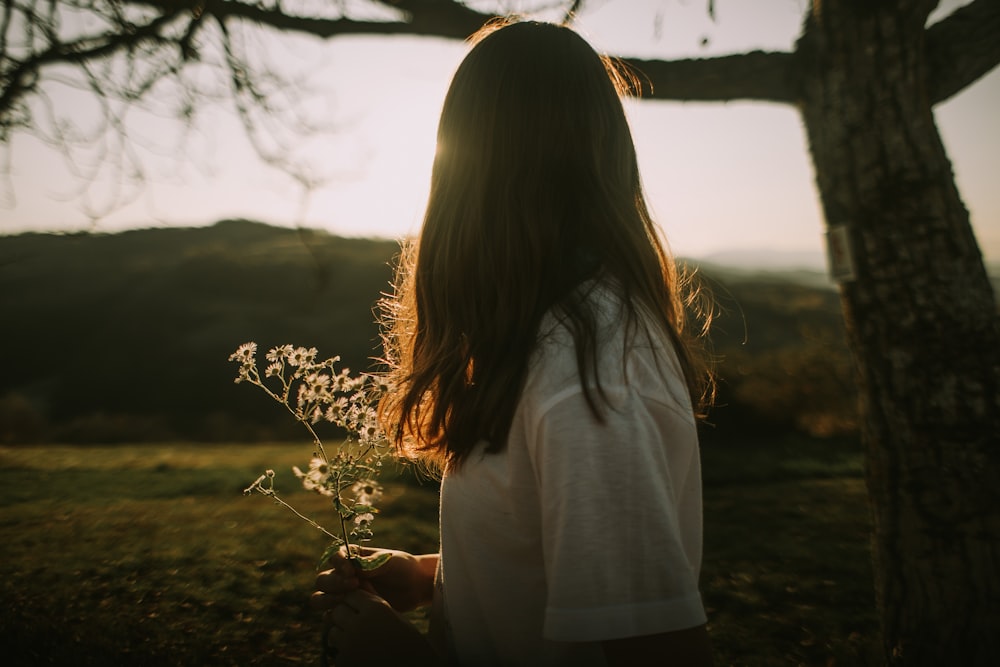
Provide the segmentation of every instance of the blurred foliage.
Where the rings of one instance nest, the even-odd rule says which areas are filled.
[[[390,286],[396,241],[342,238],[319,231],[278,228],[246,221],[224,221],[207,228],[138,230],[114,234],[26,234],[5,237],[0,245],[0,346],[8,352],[0,382],[0,442],[126,442],[180,439],[244,441],[299,437],[295,424],[263,395],[232,384],[236,368],[226,358],[241,343],[254,339],[263,350],[283,342],[317,347],[321,355],[341,354],[344,365],[358,371],[372,368],[381,348],[373,308]],[[799,432],[817,436],[850,435],[856,430],[855,392],[837,293],[817,274],[756,274],[703,265],[700,274],[717,302],[711,341],[719,360],[720,392],[705,437],[762,436]]]
[[[711,341],[718,360],[718,397],[704,432],[707,437],[737,433],[750,436],[798,432],[819,438],[857,434],[857,393],[852,359],[846,344],[846,332],[837,291],[821,282],[822,276],[807,272],[765,273],[728,271],[722,267],[702,267],[706,287],[712,291],[717,312],[711,331]]]

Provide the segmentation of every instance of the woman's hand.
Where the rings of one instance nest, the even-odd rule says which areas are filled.
[[[388,553],[392,557],[376,569],[367,571],[361,570],[348,558],[344,549],[330,559],[331,568],[319,574],[316,580],[317,591],[313,594],[311,602],[314,608],[323,610],[332,609],[347,595],[359,590],[374,594],[388,602],[395,611],[405,612],[430,603],[433,595],[433,582],[438,560],[437,554],[415,556],[402,551],[362,548],[360,555],[365,557]]]
[[[338,603],[324,613],[324,637],[325,649],[337,667],[384,665],[412,665],[417,666],[432,665],[436,664],[436,656],[426,638],[411,624],[394,611],[385,600],[365,590],[356,589],[340,598]]]

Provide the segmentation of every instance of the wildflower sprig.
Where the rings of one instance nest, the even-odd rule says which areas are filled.
[[[240,346],[228,359],[239,364],[235,383],[245,382],[258,387],[287,410],[309,433],[313,441],[314,451],[307,470],[293,467],[293,472],[306,489],[329,498],[339,519],[339,534],[330,531],[299,512],[280,497],[274,486],[274,471],[269,469],[244,490],[244,494],[260,493],[288,509],[333,540],[323,555],[320,566],[342,547],[361,569],[373,569],[384,563],[388,556],[364,559],[358,556],[357,545],[372,538],[372,523],[377,512],[376,504],[382,496],[382,488],[376,481],[388,448],[386,439],[378,426],[374,405],[387,388],[380,378],[370,375],[352,376],[347,368],[336,370],[339,356],[317,361],[317,349],[283,345],[272,348],[264,355],[267,362],[262,378],[257,365],[257,345],[252,341]],[[316,424],[326,421],[344,429],[349,435],[333,456],[329,455],[315,429]]]

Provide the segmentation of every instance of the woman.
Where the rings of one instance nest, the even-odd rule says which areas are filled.
[[[387,301],[386,351],[395,390],[380,406],[380,416],[400,450],[440,464],[443,473],[440,511],[441,553],[417,556],[396,552],[385,566],[363,574],[342,557],[317,579],[316,607],[327,610],[327,643],[339,665],[378,661],[382,650],[399,650],[399,664],[556,665],[644,664],[651,659],[683,666],[711,663],[698,584],[701,553],[701,483],[695,416],[710,392],[711,380],[685,328],[680,281],[644,203],[633,143],[619,95],[626,82],[617,70],[568,27],[516,21],[485,27],[455,74],[442,111],[428,207],[418,245],[401,260],[396,295]],[[430,642],[396,613],[434,602]]]

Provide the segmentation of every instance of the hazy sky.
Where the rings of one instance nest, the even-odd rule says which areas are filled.
[[[14,138],[11,182],[16,200],[0,206],[0,232],[90,229],[109,231],[139,227],[209,224],[223,218],[242,217],[276,224],[320,227],[343,235],[396,237],[417,231],[427,190],[437,117],[447,84],[466,48],[459,42],[433,39],[358,37],[321,42],[304,38],[266,45],[269,53],[306,78],[312,94],[303,108],[332,124],[333,131],[295,143],[295,155],[310,162],[329,179],[305,201],[293,179],[264,165],[249,146],[240,124],[222,108],[210,108],[183,142],[175,126],[151,116],[134,120],[147,182],[134,201],[92,224],[75,192],[80,185],[61,157],[29,137]],[[699,257],[722,251],[762,249],[822,253],[823,226],[801,120],[792,108],[769,104],[730,103],[713,105],[646,101],[627,104],[651,206],[677,255]],[[592,0],[578,27],[599,50],[620,55],[663,58],[718,55],[751,49],[790,50],[799,31],[805,0],[716,0],[716,22],[707,17],[705,0]],[[996,70],[934,112],[986,258],[1000,261],[1000,188],[996,187],[1000,151],[1000,70]],[[83,127],[90,115],[86,101],[63,90],[52,90],[54,102]],[[98,208],[108,199],[118,181],[98,178],[89,193]],[[965,2],[944,0],[939,15]]]

